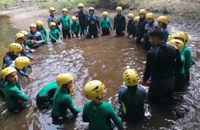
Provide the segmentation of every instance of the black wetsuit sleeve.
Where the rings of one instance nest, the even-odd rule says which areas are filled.
[[[126,25],[126,20],[124,16],[123,17],[123,31],[125,31]]]
[[[181,61],[181,57],[178,49],[176,49],[175,54],[175,59],[176,57],[175,64],[175,69],[177,72],[181,72],[181,70],[183,65]]]
[[[152,61],[151,57],[152,53],[150,52],[148,52],[147,55],[146,61],[146,65],[144,73],[143,81],[147,81],[149,79],[152,69]]]

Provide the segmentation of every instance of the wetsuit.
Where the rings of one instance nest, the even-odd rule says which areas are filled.
[[[11,65],[13,62],[18,56],[13,55],[11,52],[7,52],[3,59],[3,63],[2,68],[3,69]]]
[[[112,26],[111,22],[109,18],[102,18],[100,21],[100,26],[102,33],[103,36],[108,35],[110,35],[110,30],[112,30]]]
[[[41,33],[43,41],[44,40],[46,41],[43,43],[47,43],[47,39],[48,35],[47,34],[46,29],[42,28],[44,29],[41,29],[37,28],[37,30]]]
[[[186,83],[189,83],[190,78],[190,74],[189,71],[192,65],[196,64],[195,63],[192,58],[192,55],[190,50],[188,46],[186,44],[181,53],[181,55],[184,55],[185,59],[185,77]]]
[[[126,20],[124,16],[125,15],[119,14],[117,14],[114,18],[114,31],[116,28],[116,35],[119,36],[124,36],[123,30],[125,33],[126,24]]]
[[[7,82],[4,84],[3,91],[5,97],[5,101],[8,108],[8,110],[11,110],[9,111],[16,113],[14,112],[18,112],[20,111],[24,108],[25,108],[26,105],[29,100],[28,96],[25,94],[24,93],[21,89],[19,89],[18,83],[16,84],[12,84],[8,82]]]
[[[87,13],[83,11],[78,11],[77,13],[77,17],[78,17],[81,28],[81,36],[84,36],[87,25]]]
[[[55,22],[56,24],[56,28],[60,31],[58,24],[59,22],[58,21],[54,16],[50,15],[47,20],[49,26],[51,22]],[[49,27],[50,29],[50,26]]]
[[[146,23],[145,26],[144,40],[143,47],[144,49],[149,50],[151,46],[149,40],[149,35],[148,35],[150,31],[155,30],[157,28],[159,28],[156,24],[155,22],[151,23]]]
[[[144,74],[143,81],[147,81],[150,77],[151,79],[148,95],[149,100],[155,103],[158,101],[160,101],[167,96],[171,95],[171,94],[174,90],[175,81],[174,76],[174,70],[181,71],[182,65],[182,64],[179,52],[173,47],[169,45],[162,44],[158,44],[158,45],[152,47],[152,49],[148,51],[147,56],[147,60]]]
[[[83,113],[82,117],[84,122],[89,122],[89,130],[112,130],[111,121],[111,120],[120,128],[122,128],[122,123],[120,119],[117,115],[114,109],[111,104],[110,104],[106,102],[102,102],[99,104],[97,104],[93,102],[86,102],[84,105]]]
[[[40,32],[36,31],[37,32],[32,33],[34,32],[30,32],[28,35],[27,41],[27,45],[31,48],[36,48],[40,47],[44,42],[45,44],[45,39],[42,38],[42,34]],[[35,40],[38,42],[36,43],[32,43],[31,40]]]
[[[71,24],[71,30],[72,36],[74,36],[78,37],[78,35],[81,35],[81,27],[79,23],[80,22],[74,22],[72,23]]]
[[[42,88],[37,95],[36,100],[37,107],[40,109],[44,109],[49,107],[52,103],[53,97],[57,89],[58,90],[59,88],[56,82],[53,82],[49,84]]]
[[[140,45],[141,41],[141,40],[144,36],[145,30],[145,26],[147,22],[146,22],[145,18],[140,18],[139,22],[137,26],[137,30],[136,34],[137,40],[136,38],[136,43],[139,43]]]
[[[166,26],[166,28],[162,28],[163,34],[164,32],[164,37],[163,41],[165,44],[168,40],[169,32],[167,28]]]
[[[94,14],[91,14],[87,16],[87,38],[92,38],[92,35],[94,37],[98,37],[99,23],[98,17]]]
[[[29,77],[29,74],[27,74],[27,69],[28,68],[32,69],[30,68],[32,68],[30,64],[28,67],[26,68],[24,68],[21,70],[17,69],[13,60],[12,64],[9,65],[9,67],[12,67],[16,69],[18,73],[18,76],[23,76],[27,78]]]
[[[135,86],[127,88],[124,84],[120,89],[118,93],[119,95],[119,97],[118,97],[121,108],[122,114],[125,119],[130,120],[139,119],[143,119],[144,115],[144,108],[145,94],[145,90],[143,88],[139,86]]]
[[[74,115],[77,115],[80,111],[79,109],[75,108],[72,102],[72,100],[71,96],[68,92],[68,91],[60,89],[58,89],[55,93],[53,99],[53,103],[51,115],[55,121],[56,120],[60,118],[58,117],[62,117],[65,118],[68,112],[68,108]]]
[[[135,24],[134,20],[129,20],[127,26],[127,30],[128,36],[132,36],[130,35],[135,36],[136,31]]]
[[[62,31],[63,37],[64,39],[69,38],[67,39],[71,38],[71,36],[70,29],[71,31],[70,26],[70,17],[68,16],[62,16],[59,18],[59,22],[58,23],[62,25]]]
[[[50,38],[52,43],[54,43],[58,40],[62,38],[62,37],[59,30],[57,29],[51,29],[49,32],[49,38]]]

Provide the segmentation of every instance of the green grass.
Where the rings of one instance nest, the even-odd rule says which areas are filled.
[[[6,6],[10,6],[14,4],[16,2],[20,0],[0,0],[0,5]]]
[[[74,7],[78,7],[76,6],[80,3],[82,3],[86,6],[87,5],[87,1],[85,0],[76,0],[67,2],[65,1],[57,1],[55,0],[51,2],[44,2],[39,5],[40,8],[45,8],[54,7],[59,10],[62,10],[62,8],[66,8],[70,10],[71,9]]]

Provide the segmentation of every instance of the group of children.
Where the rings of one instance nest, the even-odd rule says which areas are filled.
[[[15,43],[9,44],[9,50],[3,60],[3,64],[1,72],[0,90],[2,96],[6,103],[8,110],[12,112],[17,113],[25,108],[29,100],[28,95],[26,95],[20,85],[20,81],[19,76],[23,76],[30,78],[28,72],[32,69],[30,60],[32,56],[28,55],[36,50],[33,50],[48,42],[47,41],[48,37],[42,21],[37,21],[36,23],[30,25],[30,33],[25,31],[21,31],[15,35]],[[84,5],[80,3],[77,7],[81,10],[76,15],[71,17],[72,23],[68,15],[68,11],[65,7],[62,11],[63,15],[58,20],[54,17],[55,13],[55,9],[52,7],[49,8],[50,15],[48,18],[48,24],[50,29],[49,34],[52,43],[57,42],[63,38],[79,37],[85,35],[89,38],[97,37],[100,29],[101,29],[103,35],[109,35],[112,29],[116,30],[116,35],[121,36],[125,36],[126,19],[124,15],[122,15],[122,7],[119,6],[116,8],[117,14],[114,19],[114,24],[113,28],[111,22],[108,16],[108,12],[103,12],[103,17],[99,22],[97,17],[94,13],[94,7],[89,7],[89,15],[84,10]],[[153,13],[147,13],[145,9],[141,9],[139,12],[139,16],[134,17],[132,13],[128,14],[129,21],[127,27],[127,32],[130,38],[136,37],[136,42],[140,44],[143,38],[143,44],[146,49],[150,49],[150,46],[148,32],[154,29],[160,29],[164,34],[163,42],[177,47],[181,57],[182,67],[180,72],[176,72],[176,83],[177,89],[182,89],[189,80],[189,68],[194,64],[190,50],[186,44],[189,38],[185,32],[181,32],[171,35],[168,38],[169,33],[167,29],[167,25],[169,21],[166,16],[161,16],[157,18],[158,25],[155,23],[154,18],[155,17]],[[52,110],[51,115],[53,120],[65,120],[68,113],[68,109],[76,116],[82,111],[75,107],[72,102],[72,96],[75,92],[74,80],[72,74],[68,73],[62,73],[57,76],[55,81],[43,87],[38,93],[36,99],[36,104],[39,110],[50,108],[51,106]],[[107,130],[112,129],[111,120],[120,128],[123,128],[121,120],[113,108],[111,104],[103,101],[103,95],[105,87],[101,81],[97,80],[94,80],[89,82],[84,86],[83,91],[87,99],[91,100],[91,102],[86,102],[82,112],[82,117],[84,122],[89,122],[89,129],[103,129]],[[139,77],[137,72],[133,69],[128,69],[123,72],[123,84],[119,91],[118,97],[120,105],[120,111],[122,119],[142,119],[144,116],[144,108],[145,92],[143,88],[139,86]],[[59,25],[63,25],[60,31]]]

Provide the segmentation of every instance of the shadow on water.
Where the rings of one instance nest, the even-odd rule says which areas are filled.
[[[83,85],[87,82],[93,79],[98,79],[104,82],[106,86],[105,100],[115,104],[117,91],[122,82],[122,72],[128,66],[137,69],[141,77],[144,70],[145,60],[145,51],[143,51],[141,46],[134,44],[133,40],[123,37],[124,38],[119,38],[112,36],[107,37],[103,37],[96,39],[78,39],[68,40],[64,43],[54,45],[48,44],[38,49],[36,53],[32,54],[34,58],[33,63],[33,71],[30,75],[36,79],[32,82],[28,81],[22,86],[31,99],[30,107],[16,115],[12,115],[6,111],[5,106],[1,102],[0,113],[1,111],[0,124],[0,128],[7,130],[25,129],[34,130],[41,129],[45,130],[62,129],[78,129],[82,130],[86,127],[85,123],[82,123],[81,114],[75,119],[71,118],[66,124],[60,125],[52,124],[52,120],[50,116],[50,109],[42,112],[37,110],[35,106],[35,98],[38,92],[42,87],[50,82],[54,81],[57,74],[64,72],[69,72],[73,74],[75,80],[76,92],[73,98],[74,105],[82,109],[85,99],[82,92]],[[192,75],[192,81],[188,91],[185,93],[175,96],[175,100],[180,97],[183,102],[181,103],[174,100],[174,99],[162,104],[161,107],[147,106],[148,110],[145,112],[151,114],[150,118],[141,123],[132,125],[124,123],[124,124],[128,130],[136,129],[139,130],[146,129],[144,130],[163,129],[176,129],[187,128],[186,123],[190,122],[190,128],[196,128],[194,124],[198,125],[199,121],[199,101],[198,97],[200,94],[197,88],[200,82],[198,76],[194,71],[199,69],[193,66],[191,77]],[[0,35],[1,51],[1,60],[3,56],[8,43],[12,42],[14,32],[9,30],[13,30],[8,23],[8,17],[4,17],[0,19],[1,29]],[[173,112],[178,103],[181,106],[186,105],[190,112],[184,117],[178,120]],[[6,44],[3,42],[6,41]]]

